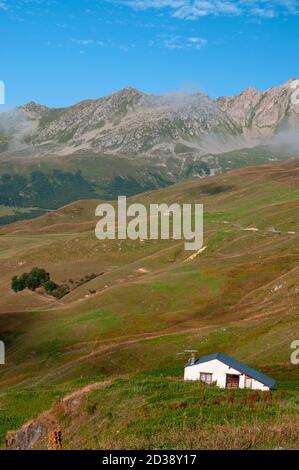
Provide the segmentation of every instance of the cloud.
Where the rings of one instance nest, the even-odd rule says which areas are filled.
[[[195,49],[200,49],[206,45],[207,44],[207,40],[203,38],[199,37],[191,37],[177,36],[173,35],[175,36],[170,36],[162,37],[162,47],[171,50]]]
[[[1,10],[8,11],[9,9],[9,8],[6,2],[2,1],[0,1],[0,12]]]
[[[189,47],[193,46],[198,49],[200,49],[204,46],[206,45],[207,41],[205,38],[197,37],[191,37],[189,38],[188,39]]]
[[[255,8],[251,10],[251,15],[255,17],[266,18],[273,18],[277,15],[274,9],[268,9],[270,10],[259,8]]]
[[[271,18],[282,15],[295,15],[299,14],[299,0],[237,0],[233,1],[227,0],[116,0],[118,3],[126,5],[136,10],[164,10],[168,12],[170,16],[181,19],[188,20],[195,20],[201,17],[210,16],[241,16],[265,18]]]
[[[72,39],[72,43],[73,42],[82,46],[87,46],[92,45],[103,46],[105,42],[92,39]]]
[[[77,39],[73,38],[69,40],[75,44],[79,46],[79,53],[81,54],[85,54],[85,53],[90,46],[94,46],[95,47],[97,46],[101,48],[105,47],[106,48],[111,48],[118,49],[123,52],[127,52],[136,47],[136,43],[121,43],[109,40],[101,41],[102,40],[90,39]]]
[[[95,41],[91,39],[88,39],[84,40],[78,40],[74,42],[78,42],[76,43],[83,45],[89,45],[94,44]]]

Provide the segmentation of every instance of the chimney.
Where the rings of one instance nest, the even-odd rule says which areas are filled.
[[[194,352],[192,352],[190,358],[190,365],[194,365],[194,364],[196,360],[196,356]]]

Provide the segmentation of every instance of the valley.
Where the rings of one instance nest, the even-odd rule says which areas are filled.
[[[0,435],[3,446],[7,431],[17,428],[59,402],[62,397],[89,384],[105,381],[112,383],[86,397],[74,415],[57,411],[55,418],[61,427],[66,448],[86,447],[96,448],[131,447],[154,446],[180,448],[183,444],[179,426],[185,413],[193,419],[185,423],[184,440],[186,446],[211,445],[211,433],[217,432],[216,448],[227,448],[233,445],[257,448],[298,445],[299,367],[290,363],[290,344],[299,337],[298,305],[299,279],[298,260],[299,162],[295,160],[233,170],[207,179],[195,179],[131,197],[129,202],[155,202],[204,203],[204,243],[206,249],[193,258],[184,249],[184,242],[176,240],[139,241],[97,240],[94,233],[96,220],[94,213],[98,199],[77,201],[35,219],[17,222],[0,228],[0,264],[1,268],[0,305],[0,335],[6,346],[6,365],[0,371]],[[230,403],[229,392],[202,389],[200,385],[183,383],[183,369],[189,350],[196,350],[198,355],[220,351],[230,354],[277,379],[277,389],[273,394],[271,405],[258,398],[254,413],[249,412],[251,399],[244,405],[236,394],[236,407]],[[10,288],[11,278],[37,266],[46,269],[57,284],[69,284],[70,293],[58,300],[43,293],[25,290],[16,294]],[[209,424],[194,441],[191,431],[193,420],[202,422],[199,413],[212,413]],[[255,422],[251,436],[241,442],[228,431],[226,420],[234,422],[234,433],[242,434],[251,419]],[[192,395],[210,403],[206,412],[193,401]],[[72,434],[68,419],[81,429],[79,434]],[[269,422],[276,431],[270,437],[265,435]],[[45,441],[37,441],[34,446],[47,446]],[[98,441],[95,425],[102,430]],[[103,273],[93,279],[92,273]],[[167,434],[171,427],[174,435]],[[147,415],[148,425],[143,424]]]

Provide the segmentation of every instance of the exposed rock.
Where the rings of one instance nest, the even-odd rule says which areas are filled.
[[[263,92],[259,92],[252,88],[249,88],[238,96],[221,98],[217,100],[218,105],[232,120],[235,126],[237,126],[246,138],[267,138],[271,137],[280,130],[297,127],[299,126],[299,107],[293,103],[291,98],[294,92],[292,84],[296,80],[291,80],[279,87],[275,87]]]
[[[81,404],[87,394],[94,390],[96,390],[110,384],[110,381],[104,381],[90,384],[70,394],[65,397],[50,409],[41,414],[37,418],[25,423],[18,431],[9,431],[6,436],[6,449],[11,450],[26,450],[33,449],[34,447],[42,442],[46,444],[48,448],[54,450],[60,448],[62,443],[62,438],[59,423],[59,419],[61,415],[65,416],[69,416],[76,411]]]

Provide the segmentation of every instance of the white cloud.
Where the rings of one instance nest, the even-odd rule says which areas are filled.
[[[172,50],[195,49],[200,49],[206,45],[207,44],[207,40],[203,38],[199,37],[186,37],[188,38],[181,36],[168,36],[162,39],[162,47]]]
[[[105,42],[92,39],[72,39],[72,43],[73,42],[82,46],[95,45],[99,46],[103,46]]]
[[[281,15],[294,15],[299,14],[299,0],[237,0],[233,1],[229,0],[115,0],[119,3],[124,4],[136,10],[166,10],[173,17],[188,20],[195,20],[201,17],[213,15],[214,16],[244,16],[270,18]]]
[[[197,37],[191,37],[187,39],[189,48],[190,47],[195,47],[196,49],[200,49],[206,45],[207,41],[205,38]]]
[[[252,16],[254,16],[264,18],[273,18],[277,15],[274,9],[265,9],[257,7],[258,8],[253,8],[251,12]]]

